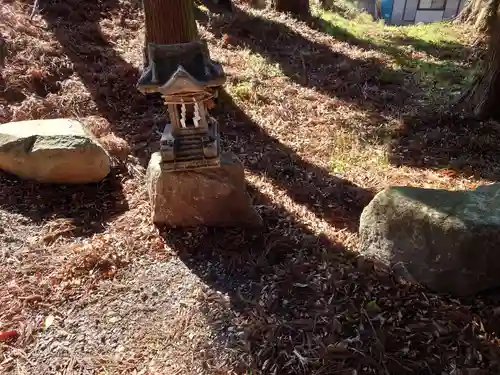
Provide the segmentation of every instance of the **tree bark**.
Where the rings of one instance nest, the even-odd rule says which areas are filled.
[[[146,37],[145,36],[146,43],[167,44],[186,43],[197,39],[198,35],[194,12],[194,5],[192,0],[143,0],[144,11],[145,15]]]
[[[275,9],[278,11],[291,13],[297,16],[308,16],[310,13],[309,0],[275,0]]]
[[[147,46],[149,43],[162,44],[169,44],[186,43],[199,39],[195,17],[193,0],[143,0],[143,5],[145,17],[145,40],[144,59],[145,67],[148,63]]]
[[[479,118],[492,118],[496,120],[500,120],[500,30],[500,21],[498,13],[498,8],[500,0],[495,0],[497,8],[495,12],[494,22],[490,20],[491,24],[491,33],[489,43],[488,51],[484,65],[484,71],[482,75],[478,77],[472,87],[460,100],[458,106],[473,114]]]
[[[469,1],[468,1],[459,14],[456,19],[457,22],[462,23],[471,23],[471,20],[476,18],[478,12],[483,2],[484,4],[485,0],[471,0]]]
[[[470,0],[457,17],[457,22],[466,23],[472,25],[480,32],[489,34],[494,23],[495,22],[498,5],[498,0]]]

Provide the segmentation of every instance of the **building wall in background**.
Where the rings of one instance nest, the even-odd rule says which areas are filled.
[[[388,23],[399,25],[415,23],[429,23],[453,18],[458,15],[458,14],[464,6],[467,0],[387,0],[392,2],[392,14]],[[433,7],[438,9],[428,9]]]
[[[444,12],[443,10],[417,10],[415,16],[414,24],[415,23],[427,23],[439,21],[443,20],[443,16]]]

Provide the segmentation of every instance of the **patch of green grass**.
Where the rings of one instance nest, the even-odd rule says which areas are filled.
[[[436,53],[440,53],[440,50],[447,47],[462,47],[467,43],[469,36],[462,27],[446,21],[423,24],[403,26],[391,26],[385,25],[383,20],[374,21],[371,15],[357,11],[354,15],[348,17],[337,12],[326,11],[315,7],[314,14],[326,32],[340,39],[350,39],[359,43],[366,42],[381,46],[387,46],[397,48],[410,46],[417,50],[427,51],[437,49]]]
[[[332,140],[333,146],[332,155],[330,161],[330,167],[333,173],[342,175],[354,170],[362,169],[373,168],[379,171],[387,170],[389,166],[388,156],[384,145],[375,146],[373,143],[369,148],[365,143],[360,140],[359,135],[354,132],[343,129],[336,131]]]
[[[227,83],[226,88],[228,92],[234,98],[240,101],[245,102],[251,102],[255,104],[261,104],[266,103],[266,99],[259,91],[259,84],[255,81],[245,81],[247,80],[233,83]]]
[[[447,21],[437,22],[432,23],[411,25],[403,27],[391,26],[388,27],[389,31],[394,30],[402,33],[406,37],[411,39],[411,43],[415,48],[424,50],[430,46],[441,47],[445,47],[449,45],[462,46],[467,42],[467,37],[463,33],[463,28],[455,25]]]
[[[281,76],[283,75],[283,73],[279,64],[280,63],[270,63],[266,58],[261,55],[257,53],[250,53],[248,59],[248,66],[254,75],[264,78],[269,78]]]
[[[475,75],[475,70],[467,67],[460,63],[448,60],[438,60],[431,62],[416,59],[407,62],[406,66],[414,71],[415,77],[419,80],[418,84],[424,88],[425,97],[428,99],[438,97],[454,96],[460,93],[465,87],[469,87],[472,83]]]
[[[250,82],[240,82],[234,85],[228,85],[228,90],[231,94],[233,96],[238,99],[242,101],[247,101],[251,99],[253,90],[252,85]]]
[[[330,11],[341,15],[345,18],[349,19],[354,18],[359,15],[360,12],[356,2],[356,0],[335,0],[330,2]],[[313,9],[316,11],[323,8],[316,8],[313,4]]]
[[[235,98],[241,101],[251,102],[255,104],[260,104],[267,103],[267,97],[263,95],[262,88],[266,86],[261,84],[263,81],[277,77],[285,76],[278,63],[272,63],[263,56],[248,49],[243,54],[244,63],[239,66],[244,69],[240,69],[238,76],[233,79],[228,81],[225,86],[227,91]]]
[[[314,12],[321,26],[325,32],[339,39],[356,44],[360,44],[362,42],[370,42],[378,44],[386,43],[382,37],[383,33],[383,22],[374,22],[371,16],[365,12],[357,15],[352,18],[347,18],[337,13],[322,10]]]
[[[463,28],[448,22],[437,22],[433,23],[403,26],[386,26],[382,20],[376,21],[368,14],[359,12],[351,17],[338,13],[315,8],[314,13],[318,24],[322,30],[338,39],[368,50],[378,50],[386,56],[385,64],[393,71],[403,71],[415,78],[419,85],[424,91],[426,97],[431,98],[437,93],[448,96],[466,86],[471,82],[475,72],[465,61],[469,51],[468,47],[471,36],[466,33]],[[389,74],[381,70],[379,79],[385,83],[390,83],[391,78]]]

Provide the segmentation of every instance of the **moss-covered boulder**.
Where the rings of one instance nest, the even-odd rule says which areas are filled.
[[[391,187],[379,192],[362,213],[360,224],[360,232],[361,240],[360,251],[362,255],[403,271],[405,275],[435,291],[451,293],[455,295],[467,295],[495,287],[500,286],[500,183],[481,187],[473,191],[453,191],[406,187]]]
[[[38,120],[13,122],[0,125],[0,169],[23,178],[46,183],[65,183],[69,184],[98,182],[106,177],[110,171],[110,158],[106,152],[79,121],[68,119],[52,119],[48,120]]]

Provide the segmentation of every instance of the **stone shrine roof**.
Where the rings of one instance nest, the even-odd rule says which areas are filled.
[[[142,92],[159,92],[172,94],[179,91],[189,91],[195,89],[200,91],[207,87],[219,86],[223,84],[225,80],[224,74],[221,66],[210,60],[208,49],[205,42],[197,42],[169,45],[148,44],[149,66],[145,69],[138,82],[138,89]],[[177,84],[179,80],[183,80],[181,85]],[[190,86],[183,90],[181,86]]]

